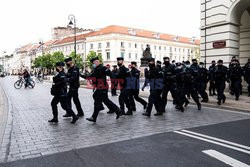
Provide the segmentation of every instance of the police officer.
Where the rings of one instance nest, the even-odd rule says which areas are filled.
[[[178,110],[179,108],[182,112],[184,109],[181,104],[180,101],[179,97],[177,93],[177,86],[176,79],[175,66],[170,63],[170,61],[169,57],[164,57],[163,59],[164,61],[164,65],[166,65],[162,67],[163,78],[164,80],[164,85],[162,95],[162,112],[165,112],[165,109],[167,104],[167,100],[168,92],[170,91],[171,94],[175,103],[176,103]]]
[[[70,57],[66,59],[65,58],[65,62],[67,66],[68,70],[67,74],[66,74],[68,85],[69,83],[69,90],[67,94],[67,98],[69,107],[71,108],[71,101],[73,97],[73,101],[75,104],[76,108],[78,112],[77,116],[79,117],[83,117],[84,115],[84,113],[82,109],[78,94],[78,90],[80,86],[79,79],[80,74],[79,73],[79,69],[73,62],[71,57]],[[65,117],[69,117],[70,115],[71,114],[67,113],[63,116]]]
[[[60,102],[62,108],[73,118],[71,122],[73,125],[78,119],[78,118],[73,111],[69,106],[67,102],[67,92],[66,79],[66,75],[64,71],[64,63],[62,62],[57,62],[56,65],[56,70],[58,73],[57,75],[53,77],[53,84],[51,90],[51,94],[54,96],[51,102],[52,109],[53,113],[53,119],[49,120],[48,122],[54,123],[58,123],[58,111],[57,104]]]
[[[185,95],[186,97],[187,93],[190,93],[191,96],[197,105],[199,111],[200,109],[201,111],[201,103],[199,101],[197,90],[197,84],[196,86],[197,80],[197,72],[194,71],[191,67],[187,65],[183,71],[182,76],[182,80],[183,84],[181,94],[181,99],[182,105],[184,104],[186,100],[185,99]]]
[[[161,61],[157,61],[156,63],[157,69],[158,67],[161,72],[162,70],[162,62]]]
[[[248,85],[248,95],[250,98],[250,59],[248,59],[248,64],[247,62],[243,68],[244,70],[244,78]]]
[[[128,80],[131,76],[129,69],[124,66],[123,61],[124,63],[124,58],[122,57],[118,57],[117,60],[117,64],[119,67],[118,81],[120,86],[120,92],[119,99],[120,109],[122,110],[122,114],[129,115],[133,115],[132,110],[129,99],[130,90],[128,89],[127,88],[127,78]],[[125,107],[124,105],[125,103],[128,110],[125,114]]]
[[[216,90],[217,90],[218,102],[217,100],[218,105],[221,105],[221,101],[223,103],[225,103],[226,97],[224,94],[225,86],[225,82],[228,81],[228,71],[227,67],[223,65],[223,60],[218,60],[217,65],[215,67],[214,75]]]
[[[146,116],[150,117],[153,105],[155,106],[157,113],[153,115],[157,116],[162,115],[163,115],[161,107],[161,98],[160,96],[162,92],[163,84],[163,76],[161,71],[155,65],[155,60],[156,59],[152,58],[148,61],[149,69],[147,72],[146,79],[145,77],[145,82],[142,88],[142,92],[149,83],[150,85],[150,94],[148,98],[148,105],[145,112],[144,111],[143,115]]]
[[[116,114],[116,119],[118,119],[121,113],[121,112],[118,106],[116,106],[113,102],[108,99],[108,94],[107,92],[109,88],[107,81],[107,79],[106,79],[108,75],[110,76],[111,71],[106,67],[102,65],[98,57],[95,57],[91,59],[91,63],[93,64],[93,70],[91,74],[86,75],[86,74],[80,76],[83,77],[83,78],[92,80],[94,87],[95,87],[93,95],[94,103],[94,111],[91,117],[86,119],[91,122],[96,122],[99,112],[100,111],[102,110],[102,101],[106,106],[107,104],[108,108],[113,110]]]
[[[208,102],[209,98],[208,100],[208,93],[207,95],[206,90],[208,79],[208,71],[205,67],[203,62],[199,62],[201,63],[198,65],[200,65],[198,73],[199,74],[197,82],[198,93],[201,95],[202,99],[201,103],[202,102]]]
[[[217,95],[215,91],[215,85],[214,76],[214,72],[216,64],[215,60],[214,60],[210,63],[212,64],[209,68],[209,96]]]
[[[229,77],[231,85],[231,89],[233,93],[234,91],[235,98],[237,102],[239,99],[240,94],[241,90],[241,84],[242,80],[241,78],[243,75],[243,71],[239,64],[238,65],[237,60],[232,60],[231,63],[231,65],[229,69]]]
[[[137,63],[135,62],[131,62],[131,81],[130,79],[131,83],[130,85],[131,89],[130,92],[130,96],[129,98],[132,109],[132,111],[136,111],[136,107],[135,103],[134,99],[135,100],[142,104],[144,109],[145,110],[147,106],[147,102],[143,99],[139,97],[140,81],[140,71],[135,67],[137,67]]]
[[[113,65],[113,67],[112,74],[114,78],[113,79],[112,84],[113,82],[112,87],[113,85],[111,92],[112,96],[117,96],[116,89],[117,91],[117,84],[116,80],[118,77],[119,72],[117,68],[117,65]]]

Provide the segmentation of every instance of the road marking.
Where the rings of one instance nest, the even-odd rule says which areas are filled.
[[[222,146],[228,148],[239,151],[240,152],[242,152],[250,155],[250,151],[245,149],[240,148],[226,144],[219,142],[208,139],[201,137],[190,134],[184,132],[178,131],[174,131],[174,133],[176,133],[187,136],[193,138],[201,140],[207,142]]]
[[[202,152],[220,161],[224,162],[224,163],[229,165],[233,167],[250,167],[250,166],[237,160],[226,155],[214,150],[206,150],[202,151]]]
[[[220,142],[234,146],[249,150],[250,152],[250,147],[243,145],[228,141],[221,139],[206,135],[204,135],[200,133],[193,132],[188,130],[182,130],[180,131],[184,132],[198,136],[214,140]]]

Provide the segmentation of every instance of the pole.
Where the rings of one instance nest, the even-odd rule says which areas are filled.
[[[85,37],[84,44],[84,71],[86,71],[86,60],[87,56],[86,53],[86,39]]]
[[[206,28],[207,24],[206,20],[207,18],[207,12],[206,14],[207,10],[206,12],[207,8],[207,0],[205,0],[205,30],[204,28],[205,32],[205,35],[204,33],[205,37],[205,42],[204,40],[205,44],[205,49],[204,47],[205,51],[205,56],[204,54],[205,58],[204,63],[205,64],[205,68],[206,68],[207,60],[207,26]]]
[[[75,57],[75,59],[77,54],[76,51],[76,20],[74,16],[74,45]]]

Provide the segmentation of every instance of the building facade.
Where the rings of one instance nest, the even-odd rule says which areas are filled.
[[[131,61],[136,61],[140,67],[140,60],[142,57],[143,51],[146,47],[147,44],[150,45],[151,49],[152,56],[157,60],[163,61],[163,57],[170,57],[171,60],[181,61],[190,60],[193,58],[199,58],[199,40],[192,38],[188,38],[171,35],[133,28],[112,25],[99,30],[80,35],[77,36],[77,45],[76,49],[78,54],[82,55],[84,61],[87,55],[90,51],[94,51],[98,54],[101,54],[103,58],[105,64],[116,64],[116,57],[124,57],[125,63],[127,65],[131,63]],[[64,53],[64,55],[69,55],[74,49],[74,40],[73,36],[57,41],[52,48],[52,52],[60,51]]]
[[[209,64],[212,60],[216,60],[223,59],[226,65],[230,62],[232,57],[235,56],[239,59],[241,64],[245,64],[250,57],[250,0],[201,0],[201,59],[205,61]]]

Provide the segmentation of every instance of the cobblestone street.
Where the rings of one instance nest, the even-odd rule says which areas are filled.
[[[137,103],[137,110],[133,116],[123,116],[116,121],[115,115],[110,115],[106,114],[108,110],[107,108],[100,113],[96,124],[91,123],[86,121],[85,118],[90,116],[93,111],[93,107],[92,90],[81,88],[79,92],[82,106],[85,113],[85,117],[81,119],[74,125],[70,124],[70,120],[62,118],[62,115],[66,113],[59,107],[59,125],[53,125],[48,123],[48,119],[52,118],[52,113],[50,103],[52,97],[50,94],[50,83],[37,84],[34,89],[23,89],[16,90],[13,85],[17,77],[7,77],[1,81],[1,85],[8,97],[10,103],[8,119],[3,142],[0,152],[0,162],[6,162],[30,158],[67,151],[74,149],[82,148],[121,141],[167,132],[189,128],[239,120],[250,119],[250,114],[230,112],[223,110],[208,108],[204,108],[199,112],[195,106],[189,106],[185,113],[177,112],[169,102],[166,114],[162,117],[156,117],[146,118],[141,115],[143,110],[141,105]],[[110,97],[110,99],[118,104],[118,97]]]

